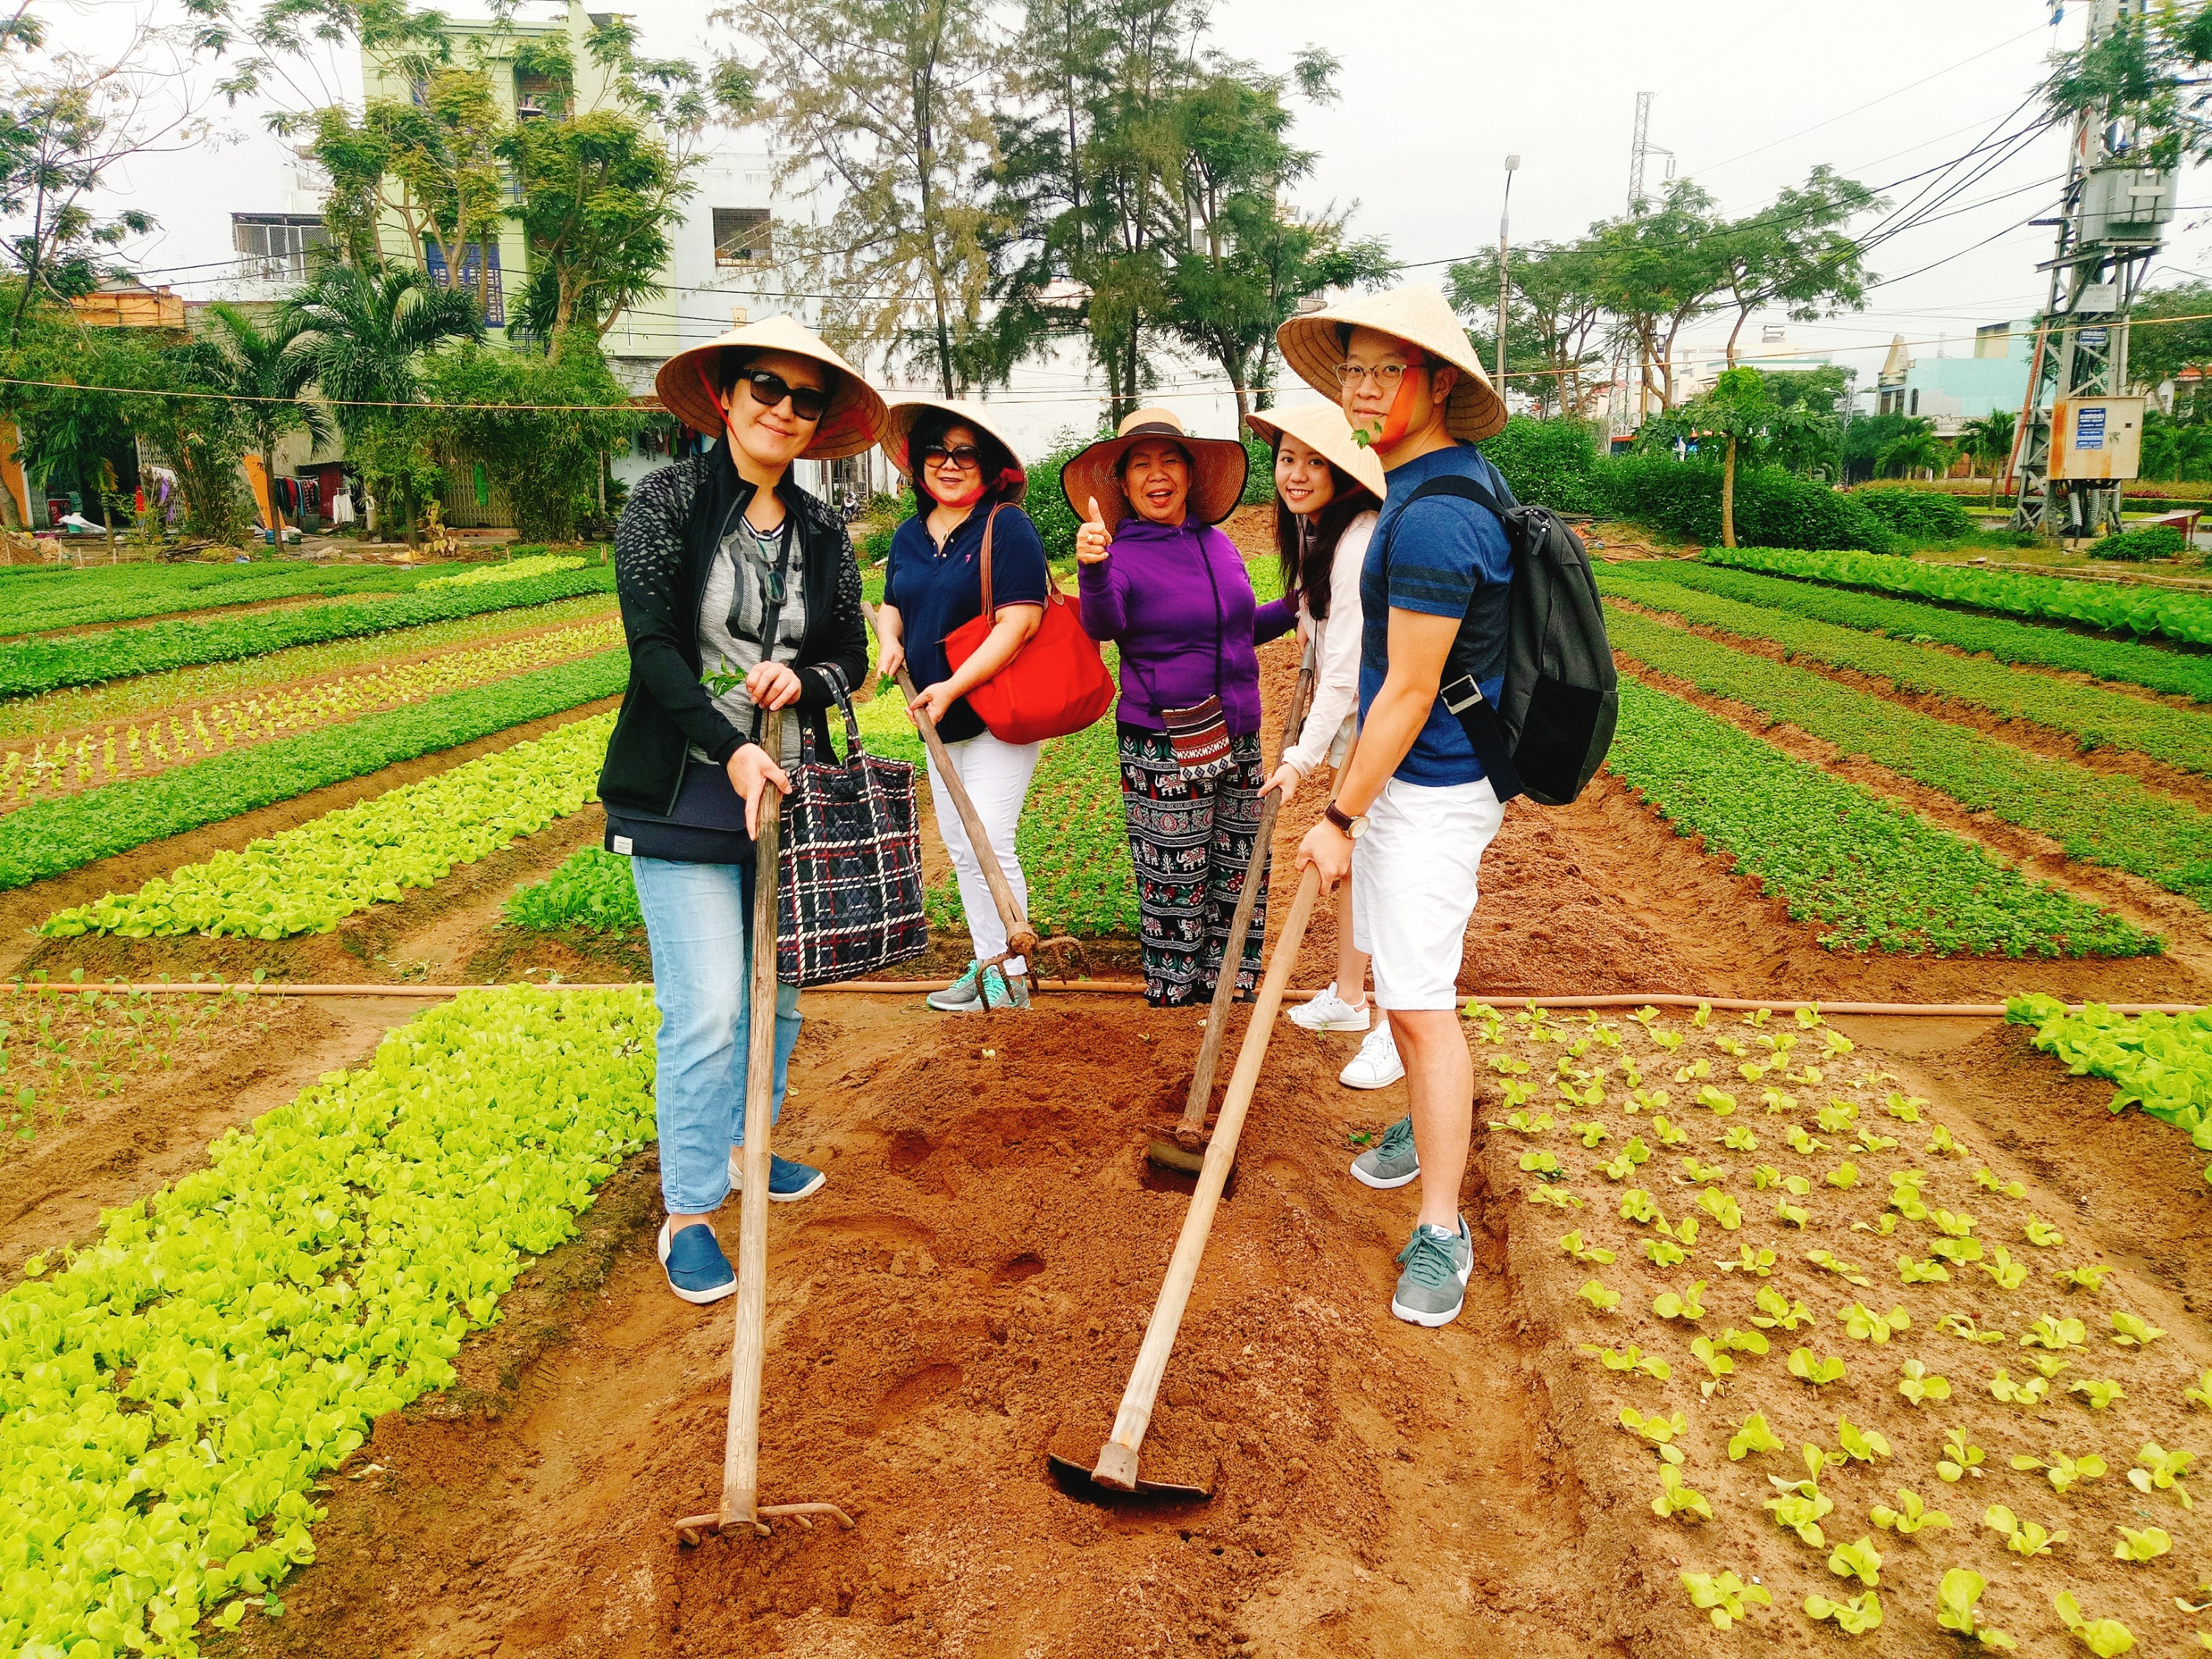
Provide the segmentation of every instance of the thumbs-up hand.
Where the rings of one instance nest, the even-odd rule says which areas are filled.
[[[1108,557],[1110,549],[1111,535],[1095,496],[1088,499],[1088,511],[1084,523],[1079,526],[1076,538],[1076,552],[1079,562],[1089,564],[1101,562]]]

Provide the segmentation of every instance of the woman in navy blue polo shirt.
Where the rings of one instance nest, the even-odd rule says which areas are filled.
[[[1019,507],[1027,480],[1009,445],[978,405],[949,399],[913,398],[890,407],[881,443],[895,465],[912,480],[920,510],[894,534],[878,619],[881,673],[888,677],[904,663],[920,690],[913,708],[927,708],[976,811],[1000,867],[1025,910],[1028,893],[1016,846],[1017,825],[1041,745],[1006,744],[989,732],[965,696],[1004,667],[1041,626],[1049,579],[1039,532]],[[931,1006],[950,1012],[1026,1005],[1021,960],[981,968],[1006,949],[1006,930],[964,829],[933,759],[928,772],[937,823],[955,871],[971,935],[972,960],[953,985],[927,998]],[[982,614],[981,551],[987,523],[991,532],[993,628],[979,647],[955,672],[945,652],[945,637]]]

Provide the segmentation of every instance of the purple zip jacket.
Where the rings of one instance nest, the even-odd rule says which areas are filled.
[[[1279,602],[1259,607],[1243,562],[1225,534],[1194,519],[1171,527],[1133,516],[1117,528],[1108,560],[1079,567],[1081,624],[1094,640],[1115,641],[1121,653],[1118,721],[1156,732],[1165,730],[1160,708],[1191,707],[1218,691],[1231,735],[1255,734],[1261,726],[1261,702],[1255,643],[1279,636],[1295,618]]]

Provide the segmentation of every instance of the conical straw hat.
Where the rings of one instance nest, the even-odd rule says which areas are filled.
[[[1273,444],[1283,434],[1294,437],[1312,448],[1380,500],[1386,494],[1386,481],[1380,460],[1372,449],[1357,442],[1342,410],[1334,404],[1312,404],[1255,412],[1247,416],[1247,425],[1261,439]]]
[[[1507,418],[1504,402],[1488,378],[1466,332],[1441,289],[1432,285],[1413,285],[1358,297],[1314,313],[1291,317],[1279,328],[1277,337],[1286,363],[1308,384],[1333,403],[1340,401],[1341,392],[1335,370],[1344,356],[1339,325],[1370,328],[1406,341],[1461,371],[1446,405],[1446,428],[1453,437],[1469,442],[1480,441],[1501,429]]]
[[[915,471],[908,453],[908,439],[915,422],[925,411],[938,410],[1000,443],[1018,469],[1024,465],[1013,443],[985,406],[973,402],[915,393],[889,405],[884,416],[880,443],[896,470],[911,479]],[[1018,504],[1027,488],[1025,477],[1003,499]]]
[[[1066,464],[1060,475],[1063,494],[1079,520],[1086,515],[1088,499],[1097,497],[1110,526],[1133,514],[1115,472],[1116,462],[1129,447],[1149,438],[1165,437],[1180,444],[1191,457],[1193,471],[1188,509],[1206,524],[1218,524],[1231,514],[1242,498],[1250,461],[1242,442],[1235,439],[1200,439],[1190,434],[1176,412],[1158,407],[1134,410],[1121,422],[1115,436],[1095,442]]]
[[[734,349],[754,354],[775,351],[813,360],[832,372],[830,401],[812,441],[799,459],[825,460],[862,453],[877,443],[884,410],[884,402],[853,367],[797,319],[786,313],[740,327],[672,356],[656,374],[655,390],[663,406],[695,430],[712,435],[724,432],[725,411],[716,390],[718,362],[722,353]]]

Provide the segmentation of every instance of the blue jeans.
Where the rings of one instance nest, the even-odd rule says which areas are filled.
[[[730,1194],[728,1152],[743,1142],[748,1065],[750,952],[755,866],[673,862],[640,857],[631,860],[634,879],[647,931],[660,1020],[657,1036],[656,1111],[664,1200],[670,1213],[696,1215],[716,1211]],[[778,983],[772,1121],[779,1115],[787,1090],[788,1061],[799,1034],[799,988]]]

